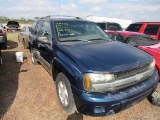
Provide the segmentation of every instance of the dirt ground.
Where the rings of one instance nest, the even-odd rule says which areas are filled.
[[[8,43],[8,49],[2,51],[3,59],[3,64],[0,68],[0,119],[3,120],[160,120],[160,107],[156,107],[152,105],[146,100],[145,100],[133,107],[119,113],[111,116],[99,117],[94,117],[77,114],[74,114],[69,116],[64,112],[60,106],[57,98],[55,85],[52,78],[45,70],[41,65],[33,65],[31,61],[31,57],[28,49],[23,49],[22,45],[15,41],[10,40]],[[18,51],[24,51],[24,61],[22,64],[16,63],[15,54]],[[158,90],[160,90],[160,86],[159,84]]]

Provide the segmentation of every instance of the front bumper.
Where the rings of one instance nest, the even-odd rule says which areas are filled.
[[[17,28],[7,28],[7,32],[16,32],[21,30]]]
[[[96,93],[87,92],[76,88],[72,87],[73,94],[75,102],[78,112],[84,114],[94,116],[105,116],[117,113],[134,105],[145,99],[147,97],[151,95],[155,90],[157,86],[158,82],[158,75],[157,71],[154,71],[153,75],[147,79],[141,82],[131,86],[124,89],[110,92]]]

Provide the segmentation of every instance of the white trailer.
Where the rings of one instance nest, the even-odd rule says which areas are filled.
[[[102,17],[90,15],[89,16],[88,15],[86,19],[94,22],[112,22],[119,23],[123,29],[126,29],[128,26],[129,25],[132,23],[132,20],[123,19],[111,18],[106,17]]]

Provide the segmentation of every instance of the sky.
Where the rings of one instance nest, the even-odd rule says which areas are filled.
[[[11,18],[19,18],[23,17],[26,18],[43,17],[49,15],[63,15],[76,16],[84,18],[89,15],[99,16],[106,17],[114,18],[127,19],[131,20],[135,22],[142,21],[160,21],[160,13],[159,15],[160,7],[160,0],[0,0],[0,16],[5,16]]]

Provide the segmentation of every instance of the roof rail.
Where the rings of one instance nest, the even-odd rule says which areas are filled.
[[[48,15],[48,16],[40,18],[40,19],[51,18],[72,18],[77,19],[81,19],[83,18],[72,16],[60,15]]]

